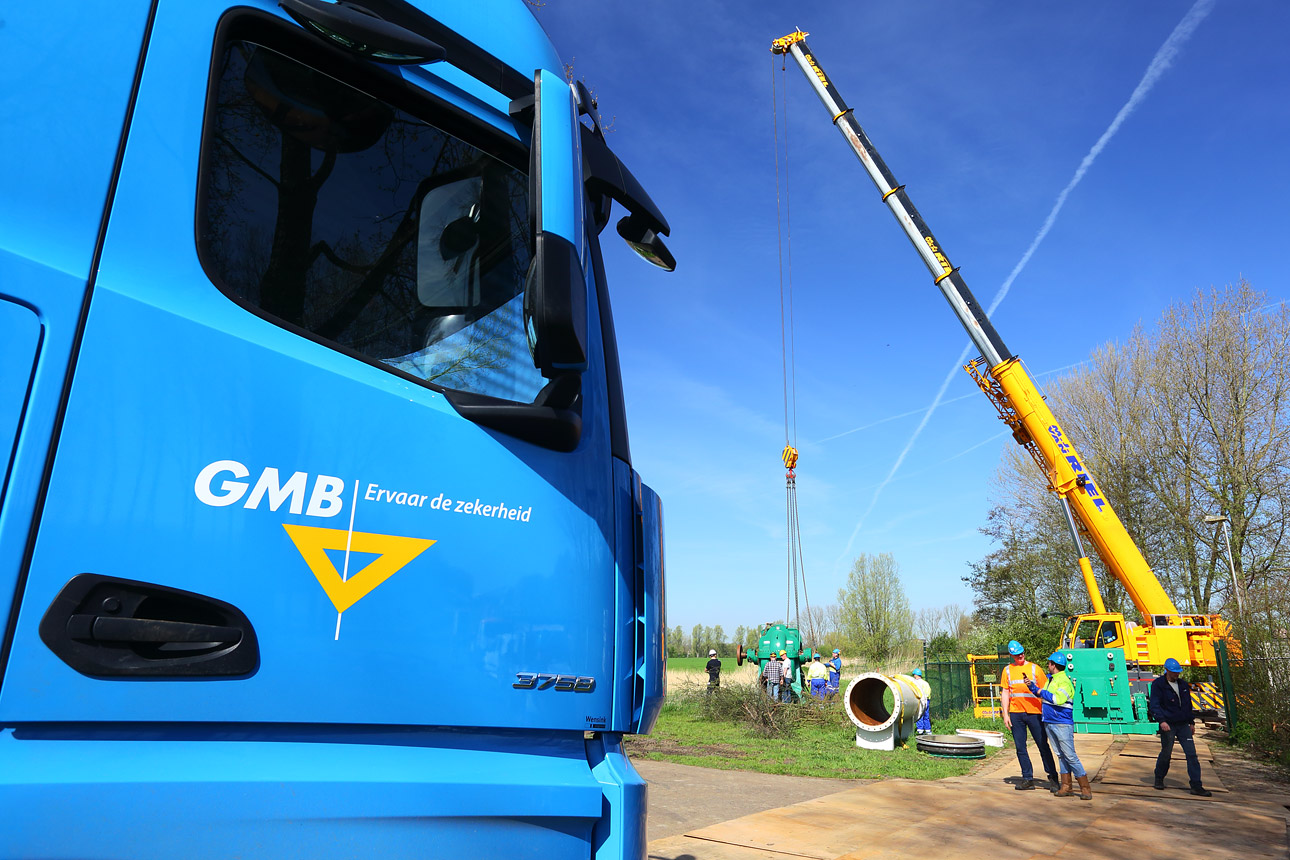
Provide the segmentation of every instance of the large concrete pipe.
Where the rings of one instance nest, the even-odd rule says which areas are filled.
[[[856,728],[856,746],[869,749],[892,750],[914,734],[920,710],[920,697],[911,677],[904,675],[890,676],[878,673],[864,673],[853,679],[847,687],[844,700],[848,716]],[[892,692],[894,705],[889,709],[884,700],[887,690]]]

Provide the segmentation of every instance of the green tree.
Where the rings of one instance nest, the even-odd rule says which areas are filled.
[[[703,625],[697,624],[692,628],[691,635],[690,652],[691,656],[699,656],[703,651],[705,639]]]
[[[686,655],[687,651],[684,633],[681,625],[676,625],[670,632],[667,645],[667,652],[669,657],[681,657]]]
[[[729,656],[729,647],[725,640],[725,635],[721,625],[716,625],[712,631],[712,643],[710,647],[718,651],[719,656]]]
[[[890,553],[875,555],[863,553],[854,562],[845,586],[838,593],[840,627],[849,640],[854,642],[861,655],[877,662],[884,662],[912,639],[913,617],[899,575],[898,565]]]

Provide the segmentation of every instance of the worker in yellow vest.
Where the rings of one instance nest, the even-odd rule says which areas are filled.
[[[1038,749],[1052,791],[1057,791],[1060,786],[1056,765],[1041,721],[1042,699],[1028,688],[1028,682],[1032,681],[1041,689],[1047,684],[1047,677],[1044,671],[1026,659],[1024,647],[1016,640],[1008,642],[1008,649],[1013,661],[1004,667],[1000,681],[1003,718],[1013,737],[1017,757],[1022,773],[1022,780],[1013,787],[1017,790],[1032,790],[1036,787],[1032,765],[1027,749],[1027,731],[1032,736]]]

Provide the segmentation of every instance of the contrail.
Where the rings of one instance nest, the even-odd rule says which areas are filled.
[[[831,441],[896,420],[926,412],[925,408],[918,408],[878,419],[862,425],[816,440],[810,440],[809,444],[820,444]],[[1055,368],[1036,374],[1034,378],[1038,379],[1083,365],[1087,360],[1077,362]],[[939,401],[940,405],[975,398],[975,394],[966,394]],[[1277,303],[1273,303],[1264,307],[1275,307]]]
[[[1081,181],[1097,157],[1170,66],[1183,46],[1212,9],[1217,0],[1197,0],[1156,53],[1130,97],[1083,159],[1066,187],[1061,191],[1045,221],[1025,252],[995,295],[987,311],[988,316],[994,312],[1007,295],[1014,281],[1027,264],[1055,222],[1069,195]],[[852,533],[842,553],[835,562],[835,569],[849,556],[856,537],[875,506],[883,490],[891,481],[924,428],[941,402],[951,382],[960,371],[972,347],[969,342],[947,375],[931,404],[884,479],[876,489],[871,500]]]

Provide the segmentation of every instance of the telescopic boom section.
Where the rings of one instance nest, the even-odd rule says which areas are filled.
[[[804,41],[806,33],[799,31],[775,41],[772,48],[773,53],[791,55],[798,64],[831,116],[834,123],[857,156],[900,225],[932,274],[938,286],[979,352],[993,368],[1012,357],[986,315],[908,197],[903,186],[898,184],[840,95],[818,64]]]
[[[792,56],[832,117],[832,121],[852,148],[929,271],[983,359],[966,367],[1009,424],[1017,441],[1031,452],[1063,504],[1080,559],[1080,566],[1095,612],[1106,613],[1074,520],[1093,542],[1100,557],[1125,588],[1147,625],[1158,629],[1209,627],[1208,616],[1180,616],[1111,506],[1102,494],[1023,366],[1009,350],[908,197],[904,187],[898,183],[804,41],[806,33],[798,31],[773,42],[772,52]],[[984,374],[978,370],[982,363],[989,369]]]

